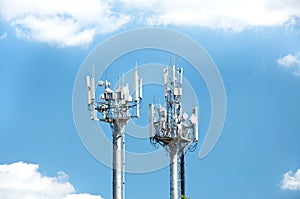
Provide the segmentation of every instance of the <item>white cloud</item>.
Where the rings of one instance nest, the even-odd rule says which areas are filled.
[[[119,13],[113,12],[111,7],[105,1],[93,0],[42,0],[1,0],[0,15],[3,20],[11,24],[16,29],[17,36],[35,41],[50,43],[61,47],[84,45],[91,43],[95,35],[100,34],[113,32],[129,22],[130,18],[129,16]]]
[[[293,55],[289,54],[283,57],[278,59],[277,62],[280,65],[285,68],[291,68],[291,67],[300,65],[299,55],[299,51],[296,55]]]
[[[63,172],[58,172],[58,177],[48,177],[41,174],[38,170],[39,166],[35,164],[31,164],[20,162],[10,164],[4,164],[0,165],[0,194],[1,198],[6,199],[103,199],[99,196],[87,194],[76,194],[74,188],[70,182],[68,182],[68,176]]]
[[[300,32],[300,0],[253,0],[249,1],[237,0],[188,0],[184,1],[180,0],[79,0],[0,0],[0,17],[5,21],[9,23],[15,28],[17,36],[23,38],[30,40],[48,43],[64,47],[71,46],[86,45],[92,42],[94,37],[98,34],[110,33],[119,29],[130,22],[140,24],[144,24],[152,26],[166,26],[171,25],[208,27],[214,29],[230,30],[238,32],[250,28],[280,26],[286,26],[288,33]]]
[[[125,7],[132,10],[136,9],[143,10],[147,10],[149,15],[146,19],[147,23],[151,25],[173,25],[196,26],[201,26],[216,29],[227,29],[235,31],[240,31],[246,28],[252,27],[279,26],[284,24],[289,21],[293,17],[300,17],[300,0],[254,0],[250,1],[234,0],[188,0],[184,1],[180,0],[166,0],[162,1],[158,0],[149,1],[145,0],[120,0]]]
[[[277,61],[277,62],[280,66],[293,72],[294,75],[299,76],[300,76],[300,51],[294,54],[287,54],[286,56],[280,57]]]
[[[7,33],[2,33],[4,34],[0,35],[0,40],[3,40],[7,38]]]
[[[294,175],[292,172],[293,171],[290,171],[286,173],[283,175],[283,179],[281,183],[281,187],[282,189],[293,190],[299,190],[300,192],[300,169],[298,169]]]
[[[286,29],[287,34],[289,35],[291,34],[295,34],[299,35],[300,33],[300,17],[291,17],[291,19],[287,22],[285,27]]]

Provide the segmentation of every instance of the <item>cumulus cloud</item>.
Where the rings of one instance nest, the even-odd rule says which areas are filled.
[[[7,37],[7,33],[2,33],[4,34],[0,35],[0,40],[6,39]]]
[[[58,172],[58,177],[48,177],[41,174],[38,170],[39,166],[35,164],[30,164],[22,162],[15,163],[9,164],[4,164],[0,165],[0,194],[1,198],[6,199],[103,199],[99,196],[87,194],[76,194],[73,186],[68,180],[68,176],[63,172]]]
[[[300,169],[298,169],[294,175],[292,172],[293,171],[290,171],[286,173],[283,175],[283,179],[281,183],[281,187],[282,189],[291,190],[299,190],[300,192]]]
[[[23,38],[30,40],[50,43],[62,47],[71,46],[86,45],[92,42],[95,35],[100,34],[113,32],[129,22],[130,17],[124,14],[114,12],[107,2],[96,0],[42,0],[1,0],[0,15],[3,20],[11,24],[15,28],[17,36]]]
[[[162,1],[158,0],[149,1],[145,0],[120,0],[127,9],[131,9],[148,10],[148,16],[146,20],[149,25],[173,25],[196,26],[208,27],[215,29],[227,29],[235,31],[240,31],[250,27],[280,26],[288,22],[291,18],[300,17],[300,0],[254,0],[250,1],[234,0],[205,0],[201,1],[197,0],[189,0],[185,1],[179,0],[166,0]]]
[[[237,0],[188,0],[184,1],[180,0],[79,0],[0,0],[0,17],[5,21],[9,23],[15,28],[17,36],[23,38],[34,41],[45,42],[64,47],[71,46],[86,45],[92,42],[94,37],[98,34],[110,33],[119,29],[130,22],[138,24],[154,26],[167,26],[171,25],[182,26],[192,26],[207,27],[213,29],[231,30],[237,32],[250,28],[262,27],[285,26],[288,33],[300,32],[300,0],[253,0],[249,1]]]
[[[300,51],[294,54],[288,54],[284,56],[279,58],[277,61],[278,64],[282,67],[293,72],[293,74],[300,77]]]

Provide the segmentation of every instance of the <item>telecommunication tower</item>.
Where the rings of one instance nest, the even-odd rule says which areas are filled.
[[[104,93],[100,94],[98,102],[95,97],[95,77],[94,66],[92,72],[92,76],[87,76],[86,79],[87,92],[88,104],[88,108],[90,112],[90,119],[93,120],[109,123],[112,130],[113,154],[113,181],[112,185],[113,193],[113,199],[125,199],[125,135],[124,133],[126,124],[130,118],[139,118],[139,107],[142,100],[142,79],[138,77],[137,66],[134,72],[134,100],[131,96],[129,90],[129,85],[127,82],[124,86],[124,76],[121,84],[120,80],[117,87],[114,92],[111,88],[111,84],[108,80],[102,81],[98,81],[98,86],[104,89]]]
[[[184,155],[187,150],[195,151],[198,140],[198,111],[197,107],[193,107],[191,116],[188,119],[188,114],[183,112],[181,103],[183,76],[183,68],[178,68],[173,65],[170,69],[168,66],[164,69],[164,87],[165,107],[159,104],[149,104],[150,114],[150,142],[155,145],[159,144],[167,151],[170,156],[170,199],[179,199],[178,189],[178,185],[180,185],[181,195],[185,196]],[[178,171],[178,162],[180,162],[180,174]],[[180,180],[178,180],[178,175],[180,175]]]

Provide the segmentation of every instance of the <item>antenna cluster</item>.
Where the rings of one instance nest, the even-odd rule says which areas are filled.
[[[150,140],[152,144],[158,143],[164,147],[168,150],[171,150],[169,146],[172,142],[173,145],[175,141],[178,145],[177,150],[181,151],[187,147],[192,147],[191,144],[197,144],[198,140],[198,111],[197,107],[193,107],[191,116],[189,117],[187,113],[183,112],[181,102],[182,92],[183,68],[177,68],[173,65],[170,69],[167,66],[164,70],[164,85],[165,107],[159,104],[149,104],[150,114]]]
[[[104,92],[100,94],[98,102],[95,99],[95,79],[94,68],[91,76],[87,76],[86,79],[87,90],[88,102],[88,106],[90,113],[90,119],[94,120],[98,120],[110,123],[112,123],[116,120],[124,120],[126,121],[131,118],[139,118],[139,106],[142,99],[142,79],[138,75],[137,68],[134,72],[134,99],[131,97],[129,89],[129,83],[124,84],[124,75],[122,80],[122,84],[120,78],[118,85],[114,92],[111,88],[111,83],[105,79],[105,81],[99,80],[97,85],[101,88],[104,88]]]

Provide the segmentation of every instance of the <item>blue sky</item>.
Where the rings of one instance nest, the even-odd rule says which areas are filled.
[[[280,199],[295,199],[300,197],[300,94],[300,1],[293,0],[283,1],[259,0],[246,3],[242,1],[184,1],[125,1],[121,0],[113,1],[100,0],[56,1],[15,0],[11,1],[0,0],[0,178],[0,196],[4,198],[23,198],[26,194],[34,198],[55,199],[88,199],[111,198],[111,169],[101,164],[86,150],[77,133],[72,114],[72,98],[73,86],[77,72],[84,60],[97,45],[115,34],[141,27],[161,27],[178,31],[192,38],[205,48],[218,67],[224,82],[227,98],[227,115],[222,134],[217,144],[210,154],[202,160],[198,158],[199,148],[193,153],[187,154],[187,195],[193,199],[201,198],[212,199],[263,199],[267,198]],[[169,197],[169,167],[154,172],[126,175],[126,198],[153,198],[164,199]],[[200,147],[204,138],[210,119],[210,100],[205,86],[201,86],[197,93],[201,110],[200,133]],[[140,63],[157,62],[162,64],[165,56],[158,53],[153,59],[150,51],[137,52]],[[136,151],[153,150],[147,139],[137,139],[129,142],[128,148]],[[122,58],[128,68],[131,64],[132,56]],[[145,93],[144,99],[152,99],[154,93]],[[145,123],[149,120],[144,113],[139,122]],[[186,78],[193,78],[187,69]],[[203,81],[199,79],[194,83],[203,85]],[[117,74],[113,68],[111,73]]]

